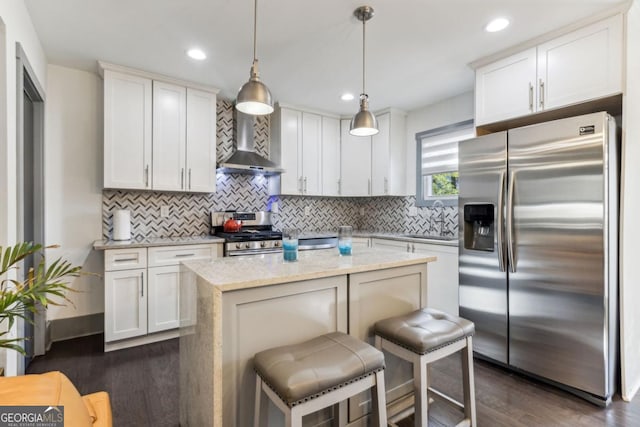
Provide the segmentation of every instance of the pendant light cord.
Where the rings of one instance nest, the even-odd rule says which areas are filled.
[[[257,4],[257,0],[254,0],[254,19],[253,50],[253,61],[255,62],[257,59]]]
[[[363,60],[362,75],[363,87],[362,94],[366,96],[365,87],[365,69],[366,41],[366,35],[365,31],[366,19],[362,19],[363,25]]]

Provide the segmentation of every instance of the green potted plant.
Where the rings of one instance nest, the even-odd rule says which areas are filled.
[[[56,305],[60,304],[60,300],[70,302],[65,295],[69,289],[66,279],[80,275],[81,266],[73,266],[67,261],[60,258],[54,261],[47,267],[43,256],[37,266],[29,271],[25,280],[10,279],[5,277],[6,273],[13,269],[17,269],[20,262],[26,258],[40,253],[43,248],[42,245],[29,242],[23,242],[6,248],[0,247],[0,300],[0,325],[2,329],[0,333],[0,347],[9,348],[25,354],[24,349],[19,344],[25,337],[7,338],[8,332],[17,318],[28,320],[27,311],[36,312],[40,306],[46,308],[49,304]],[[57,246],[49,246],[46,248],[52,248]]]

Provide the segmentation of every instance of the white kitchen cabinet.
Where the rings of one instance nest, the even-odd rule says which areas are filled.
[[[359,248],[364,248],[371,247],[371,242],[369,238],[363,237],[353,237],[352,240],[352,247],[355,251]]]
[[[273,179],[280,184],[276,188],[270,189],[271,193],[297,195],[321,195],[322,175],[322,116],[316,114],[304,112],[289,108],[278,107],[272,118],[271,135],[272,152],[275,158],[279,158],[279,164],[286,171]]]
[[[105,351],[109,351],[176,337],[180,322],[193,324],[196,315],[193,304],[180,302],[180,289],[183,278],[188,277],[181,272],[180,261],[197,260],[207,261],[222,256],[222,244],[203,244],[198,245],[163,246],[146,248],[122,248],[105,250]]]
[[[186,178],[185,189],[194,192],[204,192],[211,193],[216,191],[216,93],[187,88],[186,131]]]
[[[391,110],[377,115],[379,132],[372,137],[371,144],[372,161],[371,182],[371,196],[395,195],[399,196],[406,195],[406,168],[405,113],[395,110]]]
[[[587,26],[503,59],[476,69],[476,125],[486,124],[570,105],[616,94],[622,92],[623,34],[623,15],[617,15]]]
[[[216,128],[216,89],[111,64],[101,63],[104,79],[104,133],[105,137],[104,152],[104,188],[147,189],[172,191],[215,192]]]
[[[458,315],[459,309],[459,303],[458,292],[459,288],[458,253],[458,247],[454,246],[420,243],[416,243],[412,245],[412,253],[420,253],[429,254],[437,256],[437,261],[429,264],[428,273],[427,299],[429,307],[441,310],[454,315]]]
[[[327,196],[340,196],[340,120],[335,118],[326,117],[322,117],[322,195]]]
[[[148,332],[150,333],[162,331],[170,329],[178,328],[180,323],[180,303],[179,299],[180,287],[180,265],[150,268],[148,272]]]
[[[146,268],[105,272],[105,341],[115,341],[145,335],[147,331],[147,299],[145,294],[147,285]]]
[[[425,243],[418,243],[387,239],[373,238],[372,243],[373,247],[417,253],[429,254],[437,256],[437,261],[429,264],[428,273],[427,299],[429,307],[445,311],[445,312],[457,315],[459,310],[458,288],[459,286],[458,263],[458,247],[454,246]]]
[[[342,119],[341,124],[341,168],[340,195],[345,196],[371,196],[371,137],[364,137],[354,136],[349,133],[350,119]]]
[[[186,137],[186,88],[180,86],[154,81],[153,88],[153,190],[182,191],[185,187]]]
[[[150,79],[104,69],[104,188],[141,189],[151,189],[152,157],[152,83]]]

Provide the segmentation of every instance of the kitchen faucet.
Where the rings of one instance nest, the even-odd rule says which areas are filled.
[[[431,233],[434,227],[434,223],[440,223],[440,227],[438,235],[443,235],[445,219],[444,203],[440,200],[435,200],[431,207],[433,211],[430,216],[429,232]],[[440,209],[439,219],[435,219],[437,209]]]

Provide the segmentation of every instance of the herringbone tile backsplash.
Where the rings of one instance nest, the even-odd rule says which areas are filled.
[[[457,235],[458,213],[456,207],[448,207],[433,209],[419,207],[417,216],[409,217],[409,208],[415,205],[415,197],[340,198],[296,196],[269,196],[267,178],[260,176],[233,174],[218,174],[216,178],[217,190],[212,194],[119,190],[103,190],[103,238],[110,239],[113,232],[112,218],[114,210],[125,209],[131,211],[132,238],[207,235],[209,231],[209,211],[230,209],[256,211],[261,210],[270,210],[274,203],[278,203],[279,213],[272,215],[275,228],[293,227],[309,231],[336,230],[339,225],[352,225],[356,230],[385,232],[420,233],[435,235]],[[234,119],[232,102],[218,99],[217,108],[217,160],[222,161],[233,152],[233,141]],[[255,126],[256,151],[267,158],[269,153],[269,117],[259,117]],[[159,212],[162,206],[169,206],[169,215],[163,218]],[[304,215],[307,207],[309,215]]]

